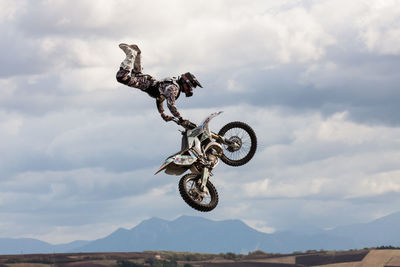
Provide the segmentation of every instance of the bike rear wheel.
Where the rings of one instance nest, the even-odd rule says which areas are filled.
[[[201,181],[201,175],[191,173],[183,176],[180,180],[179,185],[179,189],[181,196],[186,203],[193,208],[199,211],[206,212],[213,210],[217,206],[218,202],[218,193],[216,189],[213,184],[208,180],[206,186],[210,195],[208,195],[201,191],[200,187]]]
[[[236,145],[223,144],[223,154],[221,160],[228,165],[233,166],[240,166],[245,164],[252,159],[256,151],[257,145],[257,139],[256,135],[254,131],[250,126],[243,122],[235,121],[236,122],[231,122],[222,127],[218,134]]]

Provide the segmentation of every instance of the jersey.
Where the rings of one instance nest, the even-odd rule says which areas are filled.
[[[156,100],[157,108],[162,117],[166,116],[165,111],[164,113],[163,102],[165,101],[167,102],[167,106],[173,116],[179,119],[183,119],[182,118],[176,107],[175,102],[178,97],[179,97],[180,93],[180,88],[175,78],[166,78],[159,82],[158,89],[160,93],[160,97],[156,98]]]

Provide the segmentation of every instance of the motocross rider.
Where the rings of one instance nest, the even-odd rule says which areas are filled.
[[[191,124],[191,122],[183,119],[181,115],[178,111],[175,104],[176,99],[180,96],[182,90],[188,98],[193,95],[193,89],[198,86],[202,87],[194,75],[189,72],[183,74],[178,77],[167,78],[158,81],[150,75],[142,73],[141,58],[141,51],[138,46],[134,44],[132,45],[121,43],[119,46],[127,56],[122,62],[116,76],[117,81],[128,86],[139,89],[147,93],[152,97],[156,99],[157,108],[162,118],[167,122],[173,120],[174,117],[178,119],[178,123],[185,127]],[[166,99],[167,103],[167,106],[173,116],[169,116],[164,112],[163,103]]]

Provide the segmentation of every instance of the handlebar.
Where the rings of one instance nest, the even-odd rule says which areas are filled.
[[[180,121],[178,118],[174,117],[173,116],[172,121],[173,121],[177,124],[183,127],[188,130],[190,130],[195,128],[198,126],[194,123],[189,121],[190,120],[186,120]]]
[[[173,117],[172,120],[173,121],[179,125],[181,125],[179,123],[179,119],[175,117]]]

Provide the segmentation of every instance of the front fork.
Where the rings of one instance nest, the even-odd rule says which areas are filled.
[[[206,166],[204,169],[203,167],[202,176],[201,183],[200,187],[201,191],[207,194],[208,196],[209,194],[209,193],[208,189],[206,185],[210,176],[210,172],[208,168]]]
[[[226,145],[227,145],[233,149],[238,150],[236,149],[240,149],[240,145],[235,142],[232,141],[228,139],[223,136],[218,135],[218,134],[213,133],[211,134],[212,138],[213,138],[218,141]]]

